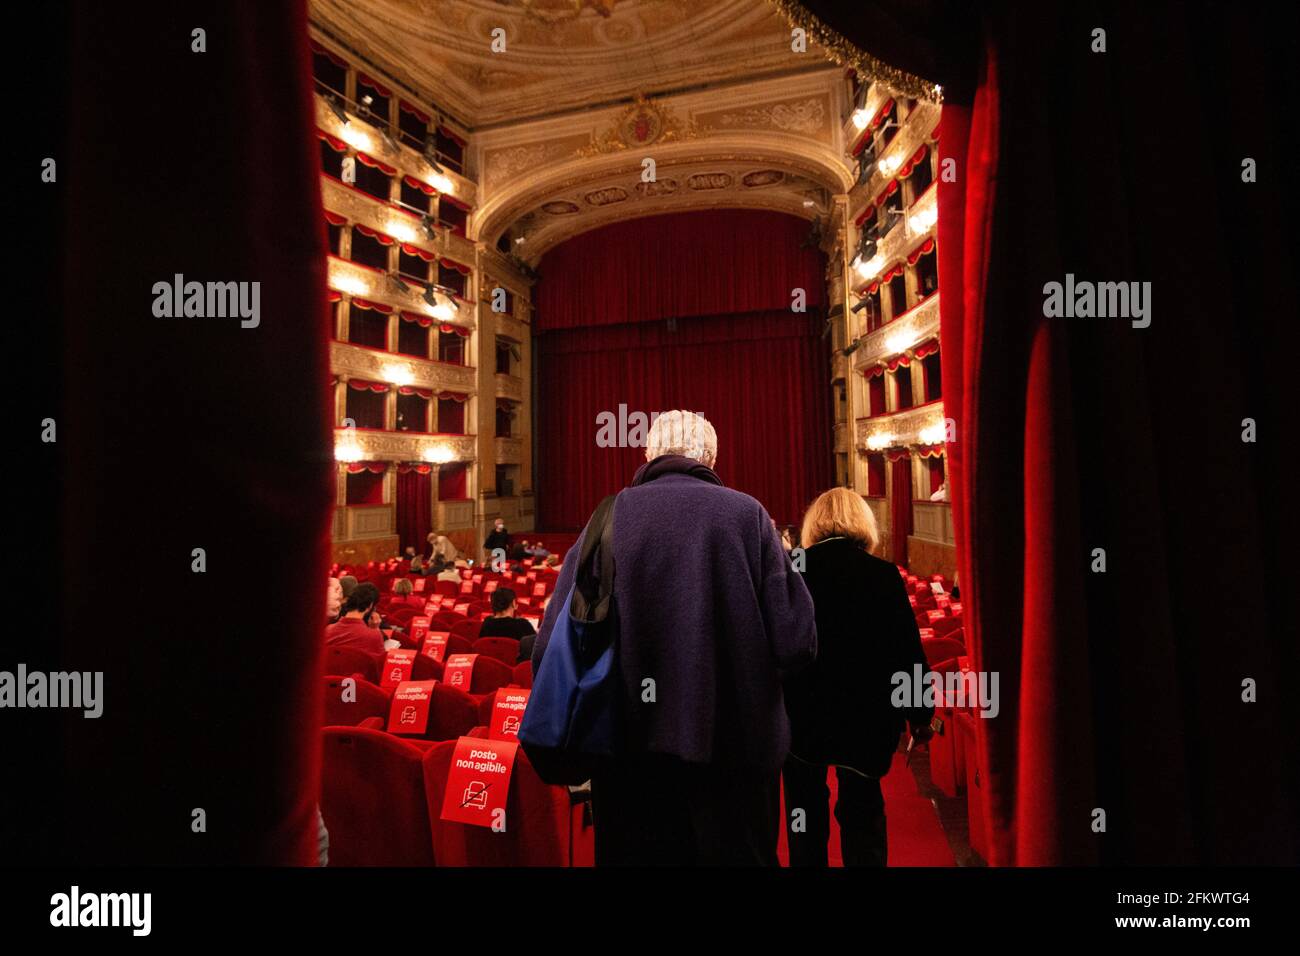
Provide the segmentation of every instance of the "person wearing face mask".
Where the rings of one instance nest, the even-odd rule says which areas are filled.
[[[508,532],[504,522],[501,518],[496,518],[493,529],[484,541],[485,563],[491,565],[494,550],[498,550],[508,553],[510,541]]]

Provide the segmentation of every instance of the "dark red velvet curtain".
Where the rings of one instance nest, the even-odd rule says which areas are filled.
[[[433,528],[432,503],[432,471],[422,474],[413,469],[404,472],[399,468],[396,481],[396,521],[400,547],[404,553],[406,546],[413,546],[422,554],[427,544],[427,536]]]
[[[947,445],[968,633],[979,667],[999,672],[1004,690],[999,718],[978,721],[988,779],[986,817],[997,864],[1296,862],[1296,722],[1282,705],[1296,653],[1271,576],[1283,565],[1271,511],[1284,501],[1276,442],[1242,443],[1242,418],[1274,421],[1282,348],[1262,356],[1250,343],[1285,338],[1280,316],[1294,313],[1293,294],[1279,278],[1295,274],[1280,194],[1289,178],[1243,184],[1242,156],[1279,171],[1285,165],[1271,118],[1291,104],[1266,77],[1291,75],[1268,27],[1249,17],[1220,17],[1195,7],[1161,3],[1124,7],[1107,18],[1110,52],[1094,55],[1086,42],[1096,24],[1087,12],[1053,4],[990,8],[985,72],[973,105],[945,104],[940,152],[957,160],[957,180],[938,186],[946,413],[957,422],[957,441]],[[1091,281],[1150,281],[1153,324],[1136,330],[1127,319],[1044,319],[1043,285],[1070,272]],[[1207,149],[1186,150],[1188,129],[1215,129]],[[1154,176],[1146,160],[1159,154],[1183,157]],[[1108,813],[1105,835],[1086,825],[1096,807]],[[1242,703],[1242,680],[1258,681],[1258,702]],[[1093,571],[1096,548],[1106,550],[1106,573]],[[1154,119],[1142,91],[1160,98]],[[1087,154],[1086,176],[1078,176],[1077,157]],[[1215,84],[1201,83],[1211,63]]]
[[[890,515],[891,525],[891,558],[896,564],[906,567],[908,563],[908,537],[913,529],[912,512],[912,465],[910,457],[901,457],[891,463]]]
[[[440,501],[461,500],[468,498],[468,472],[467,465],[462,462],[454,462],[440,465],[438,473],[438,496]]]
[[[62,742],[41,741],[63,761],[62,781],[16,772],[46,794],[66,792],[68,813],[39,849],[40,861],[86,864],[307,864],[316,861],[320,694],[319,659],[334,482],[327,355],[326,261],[304,3],[74,4],[67,105],[42,100],[42,108],[68,122],[67,148],[59,153],[57,192],[66,195],[66,271],[61,314],[67,326],[65,409],[57,431],[65,484],[64,614],[59,660],[64,669],[104,672],[104,711],[97,720],[69,711]],[[156,318],[151,288],[179,273],[187,281],[260,282],[260,323],[243,329],[238,318]],[[139,161],[143,144],[184,144],[171,158]],[[205,29],[208,53],[190,52],[191,30]],[[142,462],[153,463],[154,477],[142,498]],[[190,828],[196,807],[206,813],[206,834]],[[23,822],[40,832],[41,814]],[[126,600],[138,613],[116,613]]]
[[[683,408],[704,414],[715,426],[719,440],[718,472],[726,483],[759,499],[779,523],[797,523],[810,500],[831,482],[829,362],[822,331],[823,257],[815,248],[803,248],[810,224],[788,215],[748,210],[717,210],[633,220],[584,234],[548,252],[541,265],[542,279],[537,288],[537,369],[543,401],[538,412],[538,512],[541,525],[554,530],[580,530],[601,497],[624,486],[644,457],[644,448],[602,447],[597,443],[598,415],[609,413],[631,428],[628,416]],[[792,289],[806,290],[807,311],[791,311]]]

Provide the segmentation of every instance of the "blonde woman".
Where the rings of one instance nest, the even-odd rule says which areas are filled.
[[[887,773],[906,721],[919,741],[930,737],[931,708],[897,710],[891,702],[895,672],[911,674],[915,663],[926,669],[919,633],[902,577],[892,563],[872,555],[879,538],[873,514],[859,494],[837,487],[819,496],[805,515],[800,536],[806,559],[804,579],[814,602],[818,645],[817,661],[786,681],[785,698],[791,725],[791,752],[783,771],[787,808],[805,810],[805,831],[788,833],[791,866],[826,866],[829,831],[828,769],[837,768],[838,796],[835,812],[841,831],[841,847],[844,865],[886,865],[887,851],[884,805],[879,780]]]

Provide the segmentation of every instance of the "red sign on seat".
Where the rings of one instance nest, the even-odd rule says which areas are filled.
[[[517,738],[519,728],[531,691],[526,689],[509,687],[497,689],[496,693],[489,732],[489,737],[494,740],[513,740]]]
[[[388,689],[410,679],[417,651],[411,649],[396,649],[388,651],[382,669],[380,688]]]
[[[416,593],[421,593],[425,590],[426,584],[426,579],[423,577],[419,577],[413,583],[413,591]]]
[[[460,592],[462,594],[472,594],[474,589],[474,582],[471,580],[466,580],[461,583]]]
[[[441,663],[444,661],[450,632],[446,631],[432,631],[425,636],[421,652],[426,655]]]
[[[430,621],[428,617],[421,616],[412,618],[411,622],[411,640],[417,645],[422,642],[430,627]]]
[[[431,692],[432,688],[437,682],[433,679],[421,681],[404,681],[398,684],[393,694],[386,730],[390,733],[400,735],[423,735],[427,730]]]
[[[499,581],[494,579],[489,581],[484,585],[483,592],[485,594],[490,594],[496,590],[499,585]]]
[[[534,585],[532,592],[532,597],[544,597],[546,592],[546,584],[539,582]]]
[[[510,779],[518,747],[515,740],[490,740],[460,736],[452,755],[441,814],[441,820],[491,828],[500,832],[508,829],[505,815]]]
[[[455,687],[468,693],[472,682],[472,673],[478,654],[454,654],[447,658],[444,669],[444,683],[449,686]]]

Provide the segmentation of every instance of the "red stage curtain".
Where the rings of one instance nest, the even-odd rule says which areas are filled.
[[[538,514],[542,526],[559,531],[580,529],[601,497],[625,486],[644,457],[644,449],[597,446],[598,414],[650,413],[682,408],[702,413],[716,426],[719,442],[718,472],[726,483],[759,499],[779,523],[798,524],[808,503],[831,483],[830,400],[827,347],[822,337],[822,255],[815,249],[802,249],[810,224],[779,213],[722,210],[632,220],[582,235],[548,252],[541,264],[536,328],[551,330],[536,336],[539,391],[548,398],[539,407]],[[791,289],[807,290],[808,312],[791,312]],[[708,306],[737,310],[727,314],[700,314]]]
[[[783,214],[751,210],[716,210],[644,218],[614,224],[582,234],[547,252],[540,265],[541,279],[536,291],[535,333],[673,318],[790,309],[793,288],[805,289],[809,311],[824,304],[823,255],[815,248],[800,248],[811,228],[807,221]]]
[[[538,488],[540,521],[551,530],[580,530],[601,498],[625,486],[644,457],[644,448],[597,447],[597,416],[603,412],[661,412],[681,407],[704,414],[717,429],[719,449],[717,471],[726,484],[756,497],[779,524],[797,524],[810,501],[831,483],[830,398],[827,351],[820,336],[821,318],[785,312],[679,320],[676,333],[661,323],[612,326],[555,333],[538,337],[542,402],[538,411],[539,455]]]
[[[399,469],[396,481],[396,521],[400,547],[403,553],[407,546],[413,546],[420,554],[424,551],[428,534],[432,531],[433,524],[432,509],[432,485],[431,468],[423,473],[414,468],[407,470]]]
[[[129,11],[108,3],[72,7],[72,51],[64,80],[69,103],[44,102],[43,110],[67,121],[67,140],[59,151],[59,181],[67,212],[64,293],[66,390],[58,435],[66,490],[64,564],[62,663],[71,669],[104,672],[104,716],[64,721],[64,734],[41,739],[65,764],[62,780],[43,779],[41,796],[66,792],[68,816],[40,849],[40,861],[98,865],[315,864],[319,767],[320,655],[335,469],[330,428],[325,228],[320,193],[305,3],[152,5]],[[148,312],[151,285],[179,273],[195,281],[260,281],[259,327],[242,329],[238,319],[153,319]],[[106,610],[120,605],[124,575],[136,580],[147,611],[134,623]],[[140,163],[129,158],[143,143],[185,143],[177,161]],[[192,54],[187,37],[197,23],[207,32],[209,54]],[[189,826],[192,808],[204,807],[210,832],[196,835]],[[143,501],[141,461],[158,463]],[[110,106],[122,91],[139,91],[128,110]],[[206,551],[206,571],[191,570],[195,547]],[[204,201],[185,202],[200,183]]]
[[[913,529],[912,514],[912,465],[910,456],[902,456],[892,461],[890,514],[891,530],[891,559],[896,564],[904,567],[908,565],[908,544],[907,540]]]

